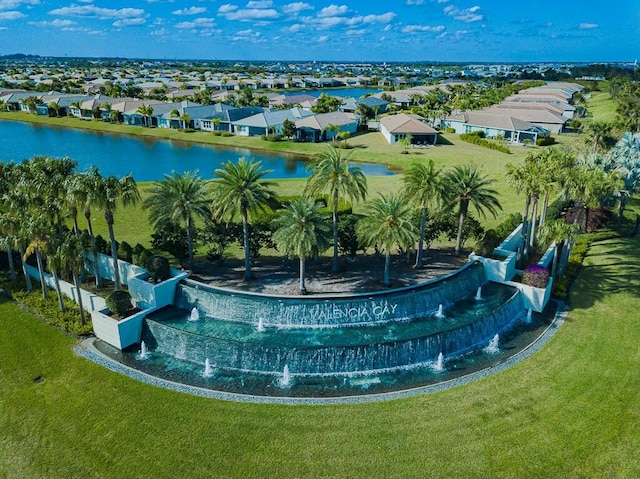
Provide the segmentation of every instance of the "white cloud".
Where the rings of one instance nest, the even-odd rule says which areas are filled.
[[[127,18],[114,21],[112,25],[119,28],[122,27],[132,26],[144,24],[146,22],[145,18],[138,17],[136,18]]]
[[[7,11],[5,12],[0,12],[0,20],[14,20],[18,19],[26,17],[25,16],[25,15],[18,11]]]
[[[444,31],[445,27],[442,25],[433,26],[425,25],[408,25],[402,28],[402,33],[425,32],[433,32],[438,33]]]
[[[329,38],[329,36],[325,35],[318,37],[316,41],[320,43],[321,42],[326,42]]]
[[[305,29],[305,25],[299,24],[294,24],[290,26],[282,29],[282,30],[286,32],[293,33],[297,33]]]
[[[359,29],[357,30],[347,30],[346,33],[347,36],[362,36],[366,34],[368,30],[364,29]]]
[[[407,0],[406,4],[409,5],[422,5],[424,2],[424,0]]]
[[[206,7],[197,7],[193,6],[191,7],[172,11],[172,14],[177,15],[195,15],[200,14],[206,12]]]
[[[287,14],[291,14],[295,15],[305,10],[311,10],[315,8],[311,5],[304,2],[296,2],[288,4],[283,6],[282,11]]]
[[[273,6],[273,2],[270,0],[263,0],[259,1],[253,0],[255,1],[249,1],[247,4],[246,8],[251,9],[258,8],[256,9],[265,8],[270,8]]]
[[[40,4],[40,0],[0,0],[0,10],[7,10],[17,8],[24,4],[25,5],[36,5]]]
[[[599,27],[599,25],[598,24],[590,23],[581,23],[579,27],[581,29],[595,29]]]
[[[455,19],[468,23],[480,21],[484,18],[482,14],[476,12],[480,11],[480,6],[475,6],[465,9],[460,9],[452,5],[444,8],[444,12]]]
[[[149,33],[153,36],[165,37],[169,35],[170,33],[167,29],[161,28],[162,29],[155,30]]]
[[[224,14],[238,10],[239,7],[235,5],[229,4],[225,4],[220,6],[218,10],[218,14]]]
[[[363,23],[367,24],[370,23],[387,23],[391,22],[396,15],[396,13],[392,12],[386,12],[388,13],[377,15],[372,14],[362,17],[356,17],[356,19],[361,18]]]
[[[192,21],[181,22],[175,25],[176,28],[183,29],[212,28],[215,24],[215,18],[199,18]]]
[[[334,5],[336,4],[332,4],[327,7],[322,8],[318,13],[318,17],[330,17],[337,16],[345,14],[348,10],[348,6],[344,5],[340,6]]]
[[[73,16],[92,17],[102,19],[126,19],[130,18],[141,17],[145,15],[144,9],[128,8],[114,9],[102,8],[91,5],[79,6],[73,6],[60,8],[49,11],[49,14],[64,16]]]
[[[57,19],[50,22],[45,21],[31,22],[27,22],[31,25],[42,27],[46,27],[50,26],[53,27],[62,28],[69,27],[76,24],[76,22],[69,20],[65,20]]]
[[[264,20],[270,20],[277,19],[279,16],[278,12],[274,9],[262,9],[252,8],[221,11],[222,7],[218,12],[219,15],[223,16],[229,20],[247,21]]]

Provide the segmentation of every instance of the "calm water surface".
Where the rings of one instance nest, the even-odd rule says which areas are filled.
[[[120,176],[131,173],[138,182],[161,180],[166,173],[199,170],[199,174],[206,179],[210,178],[222,162],[235,161],[242,156],[262,161],[264,168],[273,170],[269,178],[303,178],[307,176],[304,158],[278,153],[272,154],[239,148],[226,148],[183,142],[129,136],[37,125],[27,123],[0,120],[0,162],[20,162],[38,155],[54,157],[69,157],[77,161],[79,172],[92,165],[97,166],[102,174]],[[367,176],[385,176],[394,174],[383,165],[361,164]]]

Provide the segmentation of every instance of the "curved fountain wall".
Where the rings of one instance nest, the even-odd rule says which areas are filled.
[[[494,303],[490,309],[480,311],[477,315],[472,314],[478,303],[468,297],[462,306],[458,303],[456,312],[450,312],[450,318],[438,319],[431,315],[417,319],[381,325],[375,322],[342,328],[311,328],[306,331],[311,339],[290,328],[281,329],[273,328],[264,332],[255,332],[254,327],[235,322],[230,325],[214,325],[214,332],[190,331],[154,320],[147,321],[145,340],[157,351],[195,363],[204,364],[207,358],[218,368],[263,374],[280,374],[286,366],[295,375],[328,375],[363,374],[383,370],[401,369],[434,361],[440,353],[452,355],[487,344],[494,335],[508,327],[523,312],[519,292],[514,288],[495,284]],[[238,328],[237,334],[229,334],[229,328]]]
[[[380,323],[416,318],[437,310],[440,304],[447,305],[476,291],[486,280],[482,264],[478,262],[468,263],[452,274],[415,286],[386,291],[345,296],[317,295],[304,297],[294,296],[274,296],[255,293],[246,293],[207,286],[200,283],[188,280],[178,286],[174,303],[178,308],[189,309],[195,306],[201,315],[222,320],[254,323],[263,318],[265,326],[286,327],[340,327],[350,325]]]

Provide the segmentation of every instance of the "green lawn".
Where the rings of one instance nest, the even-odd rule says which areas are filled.
[[[472,384],[429,395],[365,405],[312,406],[252,405],[207,399],[159,389],[113,373],[72,353],[76,340],[57,331],[3,299],[0,310],[0,477],[639,477],[640,465],[636,455],[640,447],[640,384],[637,373],[640,368],[640,237],[604,241],[593,245],[573,289],[568,321],[542,350],[513,368]]]

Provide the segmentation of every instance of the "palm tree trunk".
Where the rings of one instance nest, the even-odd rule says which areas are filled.
[[[535,245],[536,236],[537,216],[538,197],[536,194],[533,199],[533,203],[531,223],[529,238],[529,248],[533,249]]]
[[[119,268],[119,264],[117,254],[117,246],[113,230],[113,221],[108,222],[108,227],[110,239],[111,247],[111,254],[113,262],[114,276],[114,290],[122,290]]]
[[[527,240],[528,218],[531,198],[528,194],[525,200],[525,206],[524,210],[523,215],[521,234],[521,240],[518,246],[516,258],[519,261],[524,254],[525,256],[525,247]]]
[[[540,216],[539,226],[541,226],[545,223],[546,219],[546,215],[548,207],[549,197],[549,193],[545,192],[542,209]]]
[[[384,278],[383,281],[384,285],[389,286],[390,284],[390,265],[391,255],[388,247],[385,256]]]
[[[96,249],[95,238],[92,228],[92,224],[90,218],[91,214],[89,210],[85,210],[84,214],[87,221],[89,235],[91,239],[91,245],[93,254],[94,262],[94,268],[95,282],[97,287],[100,288],[103,286],[102,279],[100,273],[98,258],[98,253]]]
[[[333,254],[332,271],[337,273],[340,269],[338,254],[338,190],[336,189],[333,193]]]
[[[588,224],[590,209],[588,206],[585,206],[585,211],[584,228],[584,232],[587,233],[588,231]]]
[[[423,268],[423,249],[426,226],[427,209],[423,207],[421,215],[420,232],[419,236],[418,247],[416,258],[415,268]]]
[[[463,200],[460,204],[460,210],[458,232],[456,242],[455,252],[458,256],[461,251],[463,229],[466,219],[467,212],[468,208],[468,203]]]
[[[189,261],[189,268],[192,272],[194,267],[193,244],[193,234],[192,230],[191,223],[190,221],[187,221],[186,229],[187,233],[187,237]]]
[[[8,262],[10,270],[10,275],[11,281],[15,283],[17,280],[17,274],[16,274],[14,262],[13,257],[13,250],[9,247],[7,251],[8,258]]]
[[[557,279],[559,258],[562,258],[563,249],[564,241],[557,241],[553,259],[551,276],[555,281],[556,277]]]
[[[28,273],[26,266],[26,263],[24,259],[25,252],[24,249],[21,249],[20,252],[21,263],[24,276],[25,276],[25,282],[27,291],[32,291],[33,288],[30,276]]]
[[[39,273],[41,286],[44,298],[48,300],[48,289],[45,281],[43,261],[42,262],[42,257],[38,249],[34,252],[36,253],[36,257]]]
[[[306,294],[305,277],[305,259],[301,257],[299,258],[300,270],[299,286],[301,294]]]
[[[81,320],[82,324],[84,325],[86,324],[85,311],[84,313],[83,302],[81,292],[80,284],[77,272],[73,271],[73,273],[72,273],[75,286],[76,287],[78,304],[80,312]]]
[[[60,309],[61,312],[64,313],[66,312],[66,307],[60,286],[58,275],[54,272],[52,274],[54,279],[54,283],[56,291]]]
[[[249,240],[249,229],[248,218],[246,212],[243,212],[243,238],[245,254],[245,258],[244,261],[245,265],[245,269],[244,280],[247,281],[252,279],[251,265],[250,261]]]

